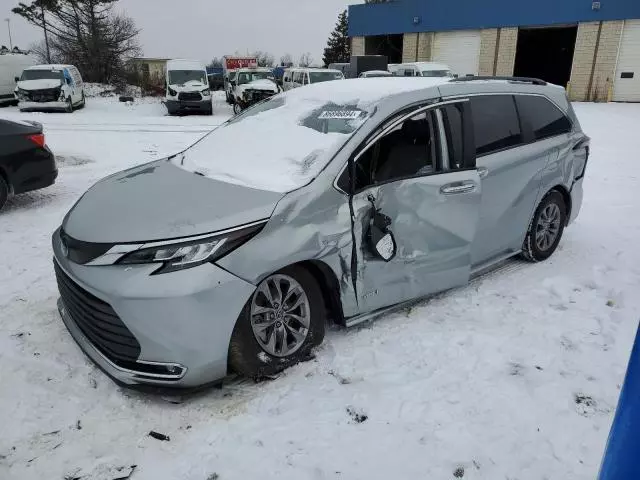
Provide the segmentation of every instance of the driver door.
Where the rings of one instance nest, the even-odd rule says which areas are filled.
[[[476,234],[482,193],[480,177],[475,167],[475,152],[469,149],[462,135],[462,118],[469,102],[449,103],[445,107],[459,110],[461,122],[449,122],[444,110],[437,106],[421,107],[392,121],[380,137],[367,144],[355,163],[355,194],[353,199],[358,257],[358,303],[363,313],[411,300],[468,283],[471,270],[471,245]],[[368,233],[374,210],[390,218],[389,230],[395,241],[395,256],[387,262],[376,254]]]

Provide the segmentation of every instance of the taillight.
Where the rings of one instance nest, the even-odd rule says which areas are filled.
[[[45,138],[44,134],[40,133],[41,134],[36,134],[27,136],[28,141],[29,140],[38,146],[42,148],[45,146]]]

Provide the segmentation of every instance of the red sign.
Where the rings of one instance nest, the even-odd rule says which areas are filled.
[[[248,68],[257,66],[257,59],[254,57],[248,58],[250,57],[226,57],[225,60],[226,69],[231,70],[242,68]]]

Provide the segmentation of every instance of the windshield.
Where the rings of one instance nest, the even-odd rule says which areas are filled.
[[[206,73],[201,70],[171,70],[168,75],[169,85],[182,85],[190,81],[198,81],[204,84],[207,84]]]
[[[266,71],[258,71],[254,72],[242,72],[238,73],[238,85],[245,84],[257,80],[266,79],[274,75],[270,72]]]
[[[328,71],[324,72],[320,71],[313,71],[309,72],[310,83],[318,83],[327,81],[343,79],[344,78],[342,72],[334,72]]]
[[[62,70],[45,70],[35,69],[33,70],[24,70],[21,77],[21,81],[30,80],[49,79],[53,79],[63,81],[64,78]]]
[[[423,77],[451,77],[452,75],[450,70],[426,70],[421,72]]]
[[[268,191],[287,192],[306,185],[318,175],[337,151],[369,117],[371,108],[359,106],[357,100],[346,103],[336,103],[321,99],[309,99],[290,93],[275,96],[248,109],[206,136],[199,142],[173,161],[184,168],[215,179]]]

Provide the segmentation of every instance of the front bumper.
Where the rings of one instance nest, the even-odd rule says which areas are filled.
[[[212,102],[210,98],[206,99],[193,101],[175,100],[166,100],[165,102],[169,113],[186,112],[203,112],[207,113],[212,111]]]
[[[140,385],[151,385],[163,387],[192,388],[218,381],[227,375],[228,348],[235,323],[247,301],[255,290],[254,286],[214,265],[208,264],[186,270],[160,275],[150,275],[158,265],[125,265],[89,266],[72,263],[62,252],[59,229],[52,238],[55,263],[76,286],[110,306],[139,344],[140,352],[136,362],[124,365],[112,358],[83,332],[78,321],[73,318],[72,311],[89,307],[66,305],[64,294],[58,304],[61,316],[70,333],[85,353],[104,371],[119,383],[131,386]],[[71,300],[77,302],[77,297]]]
[[[64,111],[67,107],[67,103],[62,101],[39,102],[35,102],[25,101],[20,100],[18,106],[21,111],[45,111],[60,110]]]

